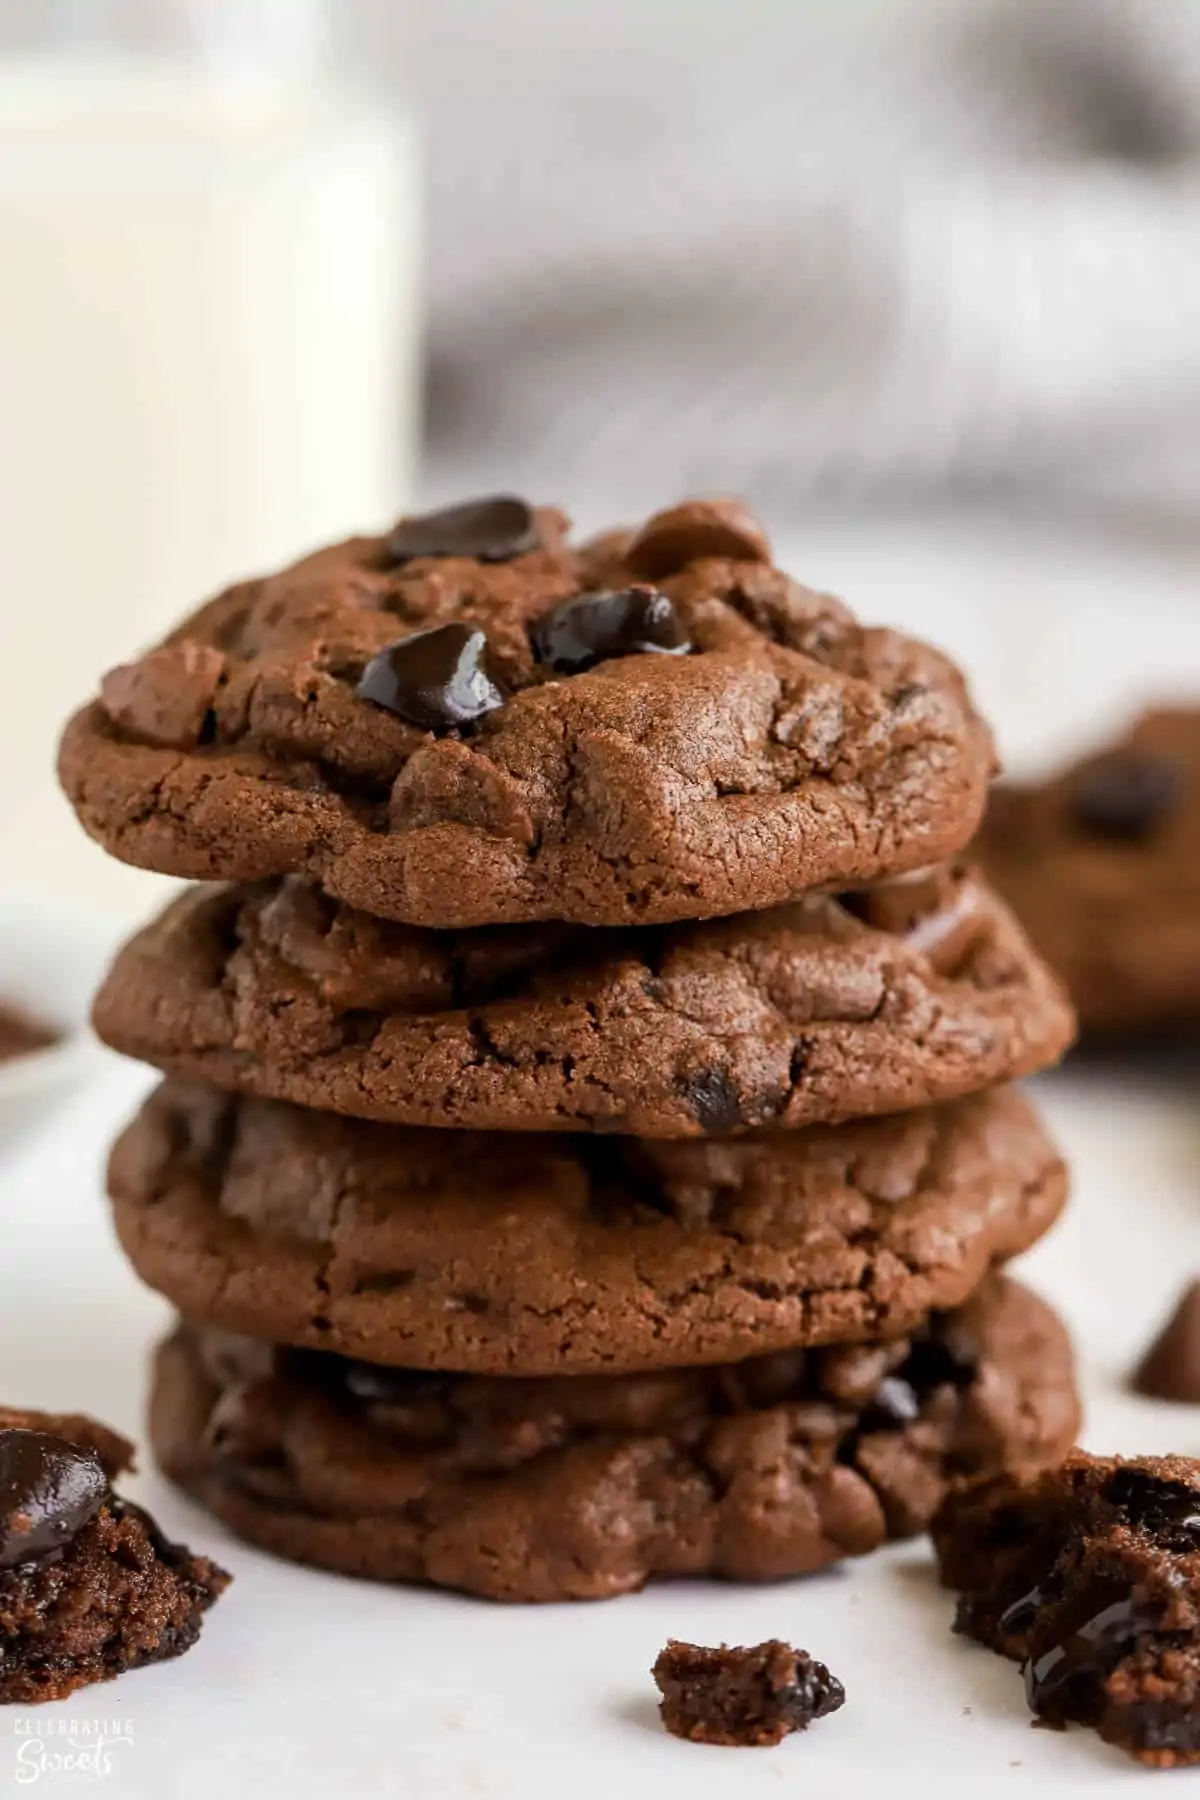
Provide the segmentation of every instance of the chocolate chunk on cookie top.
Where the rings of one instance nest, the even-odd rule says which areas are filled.
[[[539,543],[539,528],[535,511],[522,499],[512,496],[495,496],[446,508],[429,514],[402,519],[386,539],[385,555],[388,562],[397,565],[424,558],[470,558],[485,563],[506,562],[535,550]]]
[[[651,1671],[661,1694],[660,1712],[665,1728],[674,1735],[696,1742],[736,1747],[769,1746],[842,1708],[845,1701],[845,1689],[823,1663],[777,1639],[749,1648],[725,1646],[713,1649],[669,1639]]]
[[[166,1540],[146,1512],[112,1492],[111,1481],[132,1464],[131,1446],[113,1431],[81,1415],[53,1415],[0,1407],[0,1703],[32,1704],[63,1698],[79,1688],[145,1664],[178,1656],[197,1641],[203,1614],[229,1583],[229,1576],[210,1561]]]
[[[1027,1699],[1034,1714],[1052,1726],[1081,1722],[1146,1765],[1163,1768],[1200,1762],[1200,1461],[1177,1456],[1130,1459],[1094,1457],[1076,1450],[1065,1462],[1040,1474],[1007,1474],[951,1492],[931,1528],[944,1583],[960,1591],[956,1629],[1023,1664]]]
[[[648,924],[770,907],[814,887],[860,883],[954,855],[976,829],[993,760],[991,742],[956,669],[935,650],[891,631],[862,626],[841,602],[800,586],[774,566],[762,527],[737,501],[691,500],[589,546],[571,546],[562,514],[502,495],[401,522],[388,536],[355,539],[219,596],[138,661],[112,670],[65,732],[60,775],[84,825],[114,855],[170,874],[241,881],[299,873],[374,916],[441,927],[555,919],[589,925]]]
[[[669,597],[653,588],[635,587],[616,592],[606,591],[585,594],[564,602],[535,622],[530,635],[539,664],[559,674],[575,674],[611,657],[654,653],[674,655],[687,654],[691,647],[684,624]]]
[[[487,638],[482,631],[456,621],[402,638],[377,654],[368,664],[356,689],[359,696],[423,729],[436,730],[469,725],[502,706],[506,697],[488,669]]]

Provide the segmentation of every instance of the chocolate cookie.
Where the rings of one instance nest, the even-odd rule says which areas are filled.
[[[717,1135],[766,1126],[793,1127],[915,1107],[1019,1076],[1054,1060],[1070,1040],[1073,1022],[1063,995],[1005,910],[968,872],[944,871],[846,897],[816,896],[770,912],[633,933],[538,925],[453,935],[389,925],[331,903],[306,883],[189,892],[123,950],[95,1002],[95,1028],[112,1047],[185,1077],[325,1110],[414,1125],[512,1130],[599,1130],[653,1137]]]
[[[1141,718],[1117,746],[1079,762],[1044,785],[997,789],[977,849],[990,877],[1020,917],[1040,951],[1067,983],[1085,1032],[1111,1033],[1193,1025],[1200,1019],[1200,711],[1156,711]]]
[[[773,1348],[897,1335],[929,1312],[962,1303],[990,1265],[1029,1246],[1050,1226],[1066,1195],[1066,1170],[1026,1101],[1012,1089],[888,1119],[719,1143],[429,1132],[363,1123],[167,1082],[116,1144],[109,1173],[119,1237],[137,1272],[188,1316],[276,1340],[407,1367],[528,1375],[726,1361]]]
[[[1006,1475],[952,1494],[933,1523],[943,1582],[961,1591],[955,1628],[1023,1664],[1029,1707],[1048,1724],[1083,1723],[1145,1764],[1161,1768],[1200,1762],[1200,1461],[1176,1456],[1124,1460],[1077,1453],[1039,1475]]]
[[[0,1407],[0,1703],[28,1705],[63,1698],[83,1686],[184,1653],[199,1637],[203,1614],[229,1583],[229,1576],[210,1561],[166,1540],[146,1512],[113,1493],[110,1483],[132,1464],[132,1447],[115,1432],[81,1415],[57,1415]]]
[[[446,927],[556,918],[597,925],[661,922],[772,906],[820,884],[861,882],[945,858],[967,843],[982,813],[993,748],[956,669],[939,653],[893,632],[861,626],[840,602],[799,586],[773,567],[761,528],[736,501],[686,502],[597,554],[568,548],[561,514],[505,499],[402,522],[389,536],[357,539],[221,595],[139,662],[113,670],[64,734],[60,778],[86,829],[121,859],[179,877],[246,880],[304,872],[339,898],[380,917]]]
[[[1078,1418],[1069,1345],[1062,1327],[1039,1299],[1000,1278],[991,1278],[962,1310],[935,1318],[925,1334],[890,1345],[787,1352],[704,1370],[534,1379],[420,1375],[184,1326],[160,1350],[151,1409],[151,1441],[166,1472],[244,1537],[282,1555],[373,1578],[432,1583],[507,1601],[601,1598],[638,1588],[653,1576],[713,1576],[764,1581],[809,1571],[924,1528],[953,1474],[991,1472],[1013,1461],[1051,1461],[1072,1441]]]

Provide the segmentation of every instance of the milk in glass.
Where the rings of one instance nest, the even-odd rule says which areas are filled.
[[[87,696],[103,669],[146,645],[210,591],[332,538],[391,519],[411,495],[416,418],[418,244],[415,146],[405,113],[311,77],[88,52],[0,60],[0,873],[0,878],[55,880],[103,900],[133,901],[132,882],[85,842],[54,789],[52,770],[56,732],[69,709]]]

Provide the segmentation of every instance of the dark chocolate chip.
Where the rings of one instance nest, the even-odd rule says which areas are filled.
[[[640,654],[684,655],[691,649],[691,641],[670,597],[649,586],[636,586],[621,590],[585,593],[562,603],[534,622],[529,631],[537,660],[557,673],[577,673],[604,659]]]
[[[507,697],[488,667],[488,642],[483,630],[460,622],[452,622],[403,637],[370,659],[356,689],[358,694],[422,729],[435,730],[465,726],[502,707]]]
[[[1083,828],[1103,837],[1134,843],[1149,839],[1181,802],[1183,791],[1182,772],[1177,764],[1167,759],[1116,751],[1096,761],[1078,779],[1072,795],[1072,808],[1075,821]]]
[[[861,1434],[901,1429],[920,1417],[921,1403],[917,1392],[909,1381],[898,1375],[890,1375],[883,1380],[860,1417],[858,1429]]]
[[[1141,1359],[1130,1383],[1137,1392],[1147,1396],[1183,1403],[1200,1404],[1200,1281],[1192,1281],[1180,1297],[1170,1317]]]
[[[10,1428],[0,1430],[0,1569],[37,1561],[65,1547],[100,1508],[109,1494],[108,1478],[97,1452],[37,1430]]]
[[[681,1096],[704,1131],[715,1134],[736,1129],[744,1122],[737,1090],[728,1075],[720,1069],[702,1070],[681,1079],[677,1085]]]
[[[467,502],[423,515],[402,519],[387,539],[386,552],[390,563],[397,564],[426,557],[464,557],[486,562],[503,562],[535,550],[540,542],[534,510],[524,501],[512,496],[495,496]]]

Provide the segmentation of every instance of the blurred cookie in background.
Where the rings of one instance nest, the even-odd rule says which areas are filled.
[[[976,851],[990,878],[1015,910],[1037,946],[1068,986],[1084,1035],[1135,1033],[1191,1027],[1200,1019],[1200,707],[1147,711],[1114,745],[1094,752],[1039,785],[1000,785],[993,796]]]

